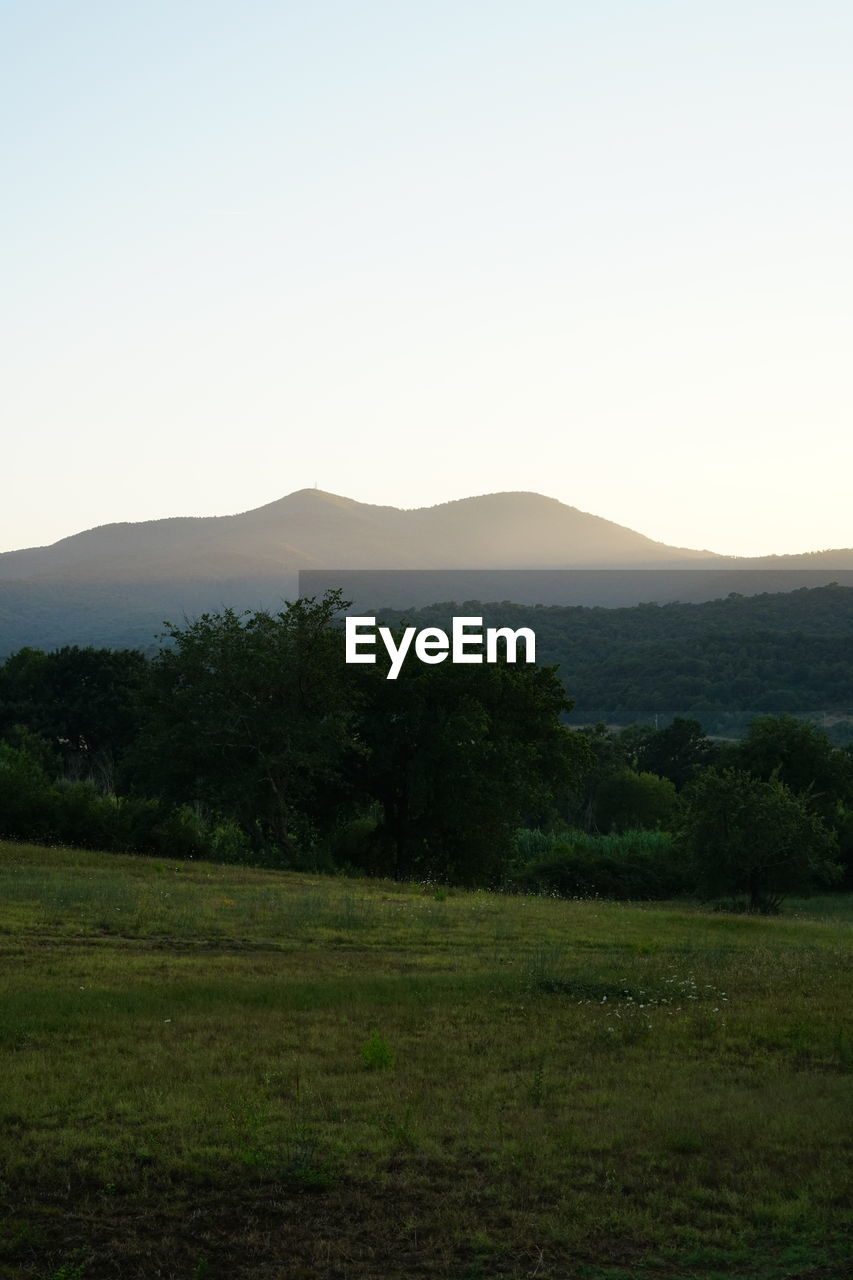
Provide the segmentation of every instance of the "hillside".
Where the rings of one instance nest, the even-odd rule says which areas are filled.
[[[520,492],[485,495],[413,510],[365,504],[318,490],[299,490],[261,508],[230,516],[167,519],[102,526],[62,539],[54,545],[0,553],[0,657],[26,644],[49,649],[67,643],[150,647],[165,618],[176,620],[210,609],[274,607],[299,593],[299,573],[323,570],[538,570],[699,572],[694,585],[608,580],[596,593],[574,597],[576,603],[632,604],[648,598],[706,598],[742,587],[743,570],[853,572],[853,550],[735,561],[707,552],[667,546],[625,527],[538,494]],[[520,598],[528,602],[564,601],[547,582],[535,586],[536,595],[515,595],[515,580],[490,598]],[[769,589],[766,575],[742,588],[753,591]],[[448,597],[443,591],[424,599],[398,601],[404,605]],[[484,594],[470,589],[461,598]]]
[[[493,494],[412,510],[364,504],[318,490],[300,490],[266,506],[233,516],[183,518],[105,525],[63,539],[51,546],[0,554],[0,581],[151,582],[180,579],[209,581],[292,573],[304,568],[551,567],[652,564],[706,558],[712,554],[668,547],[631,530],[532,492]]]
[[[629,723],[687,715],[699,719],[707,731],[740,733],[751,718],[761,713],[817,716],[837,742],[853,741],[853,587],[832,585],[819,588],[721,599],[698,603],[645,604],[628,608],[536,606],[466,602],[466,613],[484,616],[485,625],[527,626],[535,631],[539,664],[559,664],[560,676],[575,706],[569,720],[573,725],[592,722]],[[415,610],[381,610],[381,615],[388,623],[446,627],[458,608],[447,602]]]

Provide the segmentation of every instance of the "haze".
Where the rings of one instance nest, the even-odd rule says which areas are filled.
[[[502,490],[538,491],[672,545],[747,555],[853,546],[850,511],[853,181],[849,159],[853,9],[842,3],[565,3],[289,3],[182,0],[125,6],[91,1],[81,5],[7,3],[0,21],[0,97],[2,101],[3,461],[0,550],[39,545],[104,522],[246,511],[313,483],[363,502],[413,507]]]

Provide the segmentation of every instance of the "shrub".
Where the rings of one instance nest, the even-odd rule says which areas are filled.
[[[367,816],[354,818],[338,827],[332,834],[328,843],[329,853],[337,866],[372,875],[389,875],[393,873],[393,857],[385,842],[378,835],[376,818]]]
[[[638,772],[627,769],[606,776],[600,783],[595,796],[595,819],[602,832],[635,831],[639,829],[661,829],[669,826],[677,808],[677,791],[672,781],[649,772]]]
[[[708,769],[686,789],[684,816],[678,843],[692,863],[700,890],[712,898],[724,894],[747,895],[751,911],[775,910],[783,898],[791,892],[808,891],[816,885],[831,883],[842,875],[837,861],[837,839],[808,806],[807,797],[799,797],[775,777],[767,781],[736,769]]]
[[[0,741],[0,835],[13,838],[38,840],[52,837],[55,818],[56,794],[40,764],[26,752]]]
[[[687,866],[675,850],[672,838],[665,832],[631,831],[619,835],[593,836],[577,831],[548,836],[543,833],[523,833],[516,846],[526,850],[537,849],[537,855],[516,866],[509,877],[507,887],[524,892],[545,893],[563,897],[602,897],[620,900],[665,899],[686,893],[691,888]]]
[[[114,797],[101,796],[89,782],[68,783],[63,781],[55,787],[54,822],[54,835],[60,842],[78,846],[108,849],[121,847],[117,806]]]
[[[169,857],[180,859],[189,859],[195,857],[204,857],[207,851],[204,833],[204,820],[195,810],[184,804],[178,808],[162,807],[160,817],[151,831],[155,850]]]
[[[233,818],[226,818],[213,822],[207,841],[209,856],[218,861],[230,863],[245,863],[251,861],[251,845],[245,833]]]

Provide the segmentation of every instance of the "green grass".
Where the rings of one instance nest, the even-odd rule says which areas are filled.
[[[832,1280],[847,1275],[853,1055],[849,899],[806,900],[776,919],[706,913],[681,904],[640,906],[516,897],[0,844],[0,1275],[5,1280],[196,1280],[445,1277],[449,1280],[731,1278]]]

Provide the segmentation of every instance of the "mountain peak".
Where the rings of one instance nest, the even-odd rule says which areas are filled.
[[[708,554],[671,548],[623,526],[531,491],[496,492],[413,509],[368,504],[320,489],[301,488],[263,506],[230,516],[173,518],[102,526],[64,539],[52,546],[0,554],[0,580],[57,579],[122,584],[134,581],[211,580],[295,572],[302,568],[512,568],[625,567],[706,558]]]
[[[220,609],[273,607],[297,594],[300,570],[430,569],[441,570],[679,569],[720,570],[701,574],[711,592],[733,590],[725,574],[734,562],[708,553],[667,546],[626,527],[533,491],[502,491],[411,509],[368,504],[320,489],[301,488],[259,508],[229,516],[183,517],[109,525],[80,532],[50,546],[0,554],[0,653],[28,644],[49,647],[69,643],[148,644],[162,627],[162,619]],[[773,569],[853,569],[853,551],[809,557],[779,557],[772,562]],[[737,569],[760,569],[761,561],[738,560]]]

